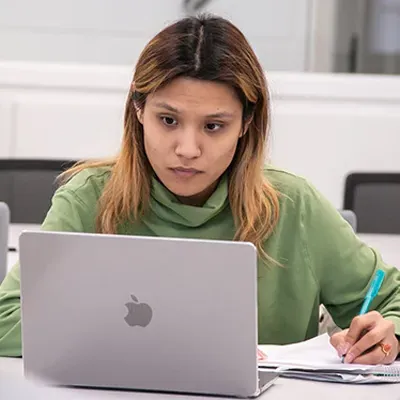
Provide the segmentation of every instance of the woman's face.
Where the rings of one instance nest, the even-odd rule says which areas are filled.
[[[149,161],[153,169],[160,180],[183,204],[202,205],[213,192],[221,175],[225,172],[232,160],[235,153],[238,141],[243,132],[242,121],[242,104],[232,88],[225,84],[188,78],[177,78],[169,84],[147,97],[144,109],[138,112],[138,118],[143,125],[145,150]]]

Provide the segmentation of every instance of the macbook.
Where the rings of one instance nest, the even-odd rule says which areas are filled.
[[[2,282],[6,274],[7,268],[7,264],[8,242],[8,234],[10,217],[9,214],[9,209],[6,203],[0,202],[0,283]]]
[[[256,396],[272,384],[277,375],[267,371],[259,373],[257,363],[257,249],[250,243],[75,233],[37,232],[23,232],[20,238],[20,254],[23,356],[25,375],[57,385],[126,389],[248,397]]]

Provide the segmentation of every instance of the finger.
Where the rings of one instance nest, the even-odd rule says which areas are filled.
[[[390,360],[390,357],[384,354],[379,346],[375,346],[371,351],[363,354],[356,358],[353,363],[355,364],[374,365],[390,363],[394,360]]]
[[[257,350],[258,361],[263,361],[267,360],[267,356],[262,350],[258,349]]]
[[[358,341],[364,330],[368,331],[374,329],[378,322],[383,320],[383,317],[377,311],[373,311],[367,314],[355,317],[352,321],[349,328],[348,332],[346,336],[346,341],[352,346]]]
[[[330,344],[335,348],[338,353],[339,357],[341,357],[345,354],[347,353],[351,346],[350,345],[348,346],[346,341],[347,329],[342,331],[341,331],[334,334],[330,337]]]
[[[376,327],[370,331],[369,331],[354,344],[348,351],[344,360],[345,363],[352,363],[356,361],[353,361],[367,351],[373,348],[384,339],[388,334],[389,325],[382,319],[382,322],[378,323]]]

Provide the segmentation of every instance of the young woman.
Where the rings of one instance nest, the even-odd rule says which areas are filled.
[[[138,61],[126,105],[124,134],[121,151],[115,159],[78,165],[68,172],[63,183],[54,196],[51,208],[42,226],[44,230],[106,233],[249,241],[255,244],[259,253],[258,295],[260,343],[290,343],[304,340],[317,335],[320,303],[325,305],[338,325],[345,329],[332,337],[332,343],[340,355],[346,355],[346,362],[377,364],[393,362],[399,353],[400,317],[400,271],[384,264],[378,254],[360,241],[334,208],[306,180],[287,172],[268,166],[264,167],[264,151],[268,140],[269,100],[264,73],[254,53],[242,33],[228,21],[213,16],[183,19],[161,31],[144,49]],[[0,355],[21,356],[20,293],[19,265],[13,268],[0,287]],[[377,268],[386,271],[386,278],[369,314],[357,317],[364,296]]]

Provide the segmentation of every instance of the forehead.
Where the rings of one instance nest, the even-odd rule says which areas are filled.
[[[151,106],[155,106],[161,103],[165,103],[181,111],[190,110],[202,111],[208,113],[219,111],[241,112],[242,106],[240,101],[234,89],[227,84],[190,78],[179,77],[175,79],[149,96],[146,103]]]

